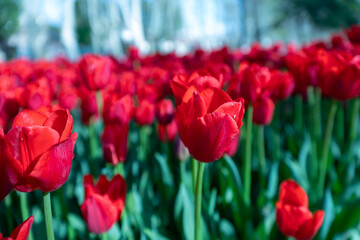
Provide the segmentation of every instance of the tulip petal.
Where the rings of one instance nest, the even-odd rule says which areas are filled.
[[[279,201],[283,204],[287,204],[297,206],[302,206],[306,208],[308,208],[308,197],[306,193],[302,187],[296,182],[293,180],[289,179],[281,183],[280,188]]]
[[[58,132],[60,137],[59,142],[61,142],[70,137],[73,127],[73,119],[71,115],[68,110],[62,109],[64,110],[58,110],[52,113],[49,117],[44,123],[44,126],[50,127]]]
[[[238,128],[240,128],[241,127],[243,123],[242,121],[245,110],[244,104],[244,100],[240,98],[238,102],[233,101],[225,103],[218,107],[215,111],[216,112],[223,113],[227,113],[234,119],[237,124]]]
[[[220,106],[227,102],[231,102],[232,100],[230,96],[224,91],[220,89],[216,88],[206,88],[206,89],[200,92],[200,94],[204,100],[204,101],[206,105],[207,113],[209,113],[213,112]]]
[[[31,216],[21,224],[14,230],[10,236],[11,239],[18,240],[27,240],[29,236],[30,231],[35,217]]]
[[[320,228],[323,222],[325,213],[321,210],[315,212],[313,217],[304,222],[299,228],[295,235],[297,240],[308,240],[313,238],[316,234]]]
[[[117,209],[113,205],[109,198],[98,195],[93,195],[85,200],[81,206],[81,210],[89,231],[96,234],[100,234],[105,232],[109,230],[117,220],[117,216],[118,214]]]
[[[307,208],[303,207],[298,207],[290,205],[283,205],[277,202],[276,207],[276,216],[277,224],[280,230],[284,235],[289,236],[295,236],[295,235],[299,229],[299,228],[302,224],[310,219],[312,219],[312,214]]]
[[[3,148],[7,147],[3,144],[7,144],[5,142],[5,137],[2,129],[0,127],[0,202],[6,197],[11,190],[11,185],[9,179],[5,170],[5,164],[4,166],[5,156],[5,149]]]
[[[107,190],[107,194],[112,201],[113,201],[119,212],[118,220],[120,218],[120,214],[124,208],[126,195],[126,183],[124,179],[121,175],[118,174],[114,176]]]
[[[33,164],[33,168],[29,174],[29,177],[37,181],[39,189],[45,192],[50,192],[55,190],[62,186],[66,181],[69,175],[71,167],[71,163],[74,156],[73,150],[77,136],[77,134],[73,132],[72,136],[63,142],[57,144],[50,148],[37,159],[35,164]]]
[[[22,110],[15,118],[13,122],[12,127],[17,127],[32,126],[37,125],[42,126],[47,119],[47,117],[43,114],[34,110],[26,109],[24,110]]]
[[[193,121],[190,124],[187,131],[187,140],[186,145],[184,141],[184,143],[188,148],[191,155],[197,160],[203,162],[211,162],[216,160],[220,158],[228,148],[231,143],[235,137],[238,137],[239,129],[234,119],[229,116],[231,115],[215,112],[214,113],[208,114],[203,117]]]

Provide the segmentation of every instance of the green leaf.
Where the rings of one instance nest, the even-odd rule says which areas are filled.
[[[144,232],[149,239],[154,240],[168,240],[170,239],[163,236],[157,232],[153,231],[150,229],[146,228],[144,231]]]

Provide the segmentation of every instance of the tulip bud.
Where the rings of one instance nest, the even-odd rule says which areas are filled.
[[[174,116],[174,109],[172,101],[168,99],[163,99],[157,103],[156,110],[156,116],[158,120],[161,125],[165,125],[169,124],[172,120]]]

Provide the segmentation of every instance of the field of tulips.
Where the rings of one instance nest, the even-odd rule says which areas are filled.
[[[61,57],[51,61],[18,59],[0,63],[0,230],[0,239],[29,240],[50,239],[147,239],[154,240],[177,239],[330,239],[360,239],[360,140],[359,136],[360,78],[360,26],[354,26],[333,37],[299,47],[279,43],[267,48],[255,43],[250,50],[224,48],[208,52],[199,49],[184,56],[174,54],[141,56],[135,47],[130,47],[126,59],[90,54],[85,54],[75,63]]]

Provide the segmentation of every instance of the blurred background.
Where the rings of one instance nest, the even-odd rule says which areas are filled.
[[[246,48],[256,41],[267,47],[277,42],[301,44],[313,40],[326,37],[335,32],[339,32],[343,28],[359,22],[360,0],[201,0],[30,0],[0,0],[0,61],[17,57],[40,58],[52,58],[59,55],[64,55],[72,59],[76,59],[85,52],[92,52],[104,54],[111,54],[118,57],[124,56],[128,46],[133,45],[137,46],[142,54],[152,53],[158,51],[165,53],[173,51],[179,54],[184,54],[198,47],[208,50],[227,45],[233,48],[241,47]]]

